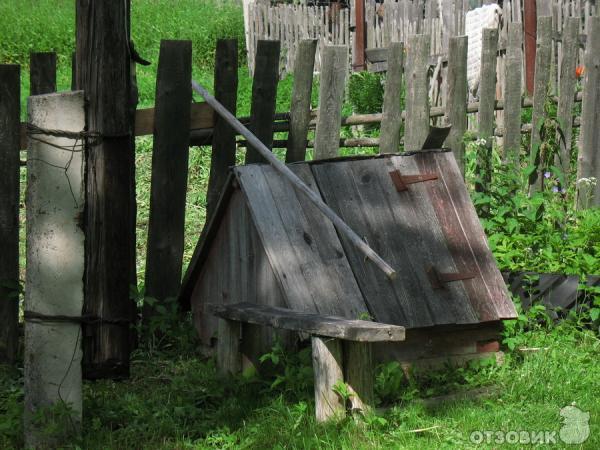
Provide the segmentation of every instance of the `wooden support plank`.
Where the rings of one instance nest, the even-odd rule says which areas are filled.
[[[273,138],[273,126],[276,104],[277,87],[279,75],[280,41],[275,41],[259,40],[257,47],[252,93],[250,129],[253,133],[267,148],[271,149]],[[260,154],[257,149],[251,146],[247,151],[245,164],[260,163],[264,163],[265,159]]]
[[[345,413],[345,405],[341,398],[334,390],[334,386],[338,383],[343,381],[343,373],[342,346],[340,341],[335,339],[312,336],[312,354],[314,379],[316,418],[318,422],[322,422],[332,419],[334,420],[343,417]]]
[[[0,246],[2,253],[0,260],[0,363],[13,363],[17,357],[18,343],[19,281],[19,223],[20,177],[19,145],[20,139],[20,65],[0,65],[0,204]]]
[[[30,53],[30,95],[41,95],[56,92],[56,68],[57,56],[55,52],[43,52],[39,53]]]
[[[240,350],[240,339],[241,323],[236,321],[223,319],[219,319],[218,324],[217,364],[220,373],[224,375],[234,375],[239,373],[241,369],[241,364],[242,360]]]
[[[428,135],[430,126],[429,115],[428,77],[430,45],[430,36],[426,35],[413,35],[408,38],[408,53],[406,65],[406,83],[407,87],[406,98],[406,117],[404,151],[417,151],[421,149]]]
[[[304,40],[300,42],[294,66],[294,81],[290,111],[290,125],[286,158],[287,163],[305,160],[306,152],[306,142],[309,125],[311,117],[311,99],[316,49],[318,40],[313,39],[308,40]]]
[[[481,63],[480,81],[478,93],[480,98],[479,107],[479,123],[478,136],[480,140],[485,140],[485,144],[478,146],[477,153],[477,175],[480,181],[476,183],[475,189],[481,192],[486,190],[491,182],[492,160],[492,151],[494,139],[494,107],[496,96],[496,71],[497,61],[498,33],[497,29],[483,29]]]
[[[152,302],[145,301],[143,313],[144,324],[148,326],[152,317],[156,315],[156,307],[163,303],[165,299],[177,297],[180,288],[183,253],[185,216],[188,170],[189,138],[191,92],[191,70],[192,48],[191,41],[177,41],[161,40],[156,87],[156,110],[152,165],[152,176],[145,279],[146,297],[153,298]]]
[[[349,319],[341,317],[302,312],[286,308],[246,303],[238,303],[236,304],[219,304],[207,305],[208,309],[215,315],[224,319],[294,331],[321,336],[359,342],[396,342],[405,340],[405,327],[361,320]]]
[[[349,402],[350,411],[367,414],[375,408],[374,385],[374,373],[372,349],[372,344],[368,342],[361,342],[343,341],[343,358],[344,378],[351,395]]]
[[[545,106],[549,93],[551,69],[552,35],[552,17],[538,17],[537,30],[537,44],[535,74],[532,117],[532,129],[530,149],[530,165],[535,167],[529,178],[530,192],[534,192],[539,191],[542,187],[544,178],[543,176],[544,168],[548,162],[541,159],[541,128],[546,117]]]
[[[24,377],[25,381],[25,447],[30,448],[58,448],[66,446],[77,433],[82,419],[81,319],[84,300],[84,261],[85,237],[79,221],[85,208],[85,160],[81,140],[68,137],[58,137],[39,132],[30,136],[27,169],[27,261],[25,303]],[[84,93],[80,91],[28,97],[29,122],[40,129],[82,133],[86,126]],[[37,419],[49,409],[60,405],[70,407],[67,415],[56,415],[58,432],[55,436]]]
[[[212,143],[211,163],[207,194],[206,215],[208,219],[214,212],[229,173],[229,168],[236,164],[236,134],[234,129],[223,119],[217,116],[215,122]],[[219,39],[217,43],[215,62],[215,98],[233,114],[236,115],[237,105],[238,75],[238,48],[236,39]]]
[[[348,49],[344,46],[325,46],[321,53],[322,58],[319,101],[320,106],[316,126],[314,159],[321,159],[329,158],[338,156],[339,148],[339,139],[341,124],[341,116],[344,97],[346,75],[348,71]]]
[[[459,166],[461,172],[464,177],[465,167],[465,150],[464,137],[467,127],[467,106],[468,94],[467,71],[468,37],[464,36],[459,36],[455,37],[450,37],[448,43],[448,69],[447,88],[446,111],[445,122],[452,126],[450,133],[444,144],[451,149]]]
[[[85,91],[88,108],[88,130],[101,136],[97,142],[88,142],[87,160],[86,199],[87,204],[85,222],[86,240],[85,313],[103,318],[102,322],[86,325],[84,335],[84,374],[87,378],[126,377],[129,373],[130,339],[130,324],[125,322],[134,318],[134,303],[130,298],[130,285],[136,270],[131,258],[135,223],[132,218],[135,207],[134,175],[135,153],[132,136],[130,58],[129,0],[107,0],[100,2],[83,0],[76,3],[77,88]]]
[[[589,17],[588,23],[589,27],[589,41],[587,45],[585,56],[585,68],[584,91],[582,110],[582,127],[579,145],[578,168],[577,177],[578,183],[577,206],[580,210],[600,205],[600,153],[598,149],[600,145],[600,128],[597,123],[600,116],[600,16]],[[592,183],[578,180],[585,178],[589,180],[591,177],[596,178],[596,186]]]
[[[508,35],[505,70],[504,101],[504,157],[505,161],[518,163],[521,145],[521,106],[523,86],[523,53],[522,49],[523,41],[522,23],[516,22],[508,23]]]
[[[402,77],[404,68],[404,47],[403,43],[394,42],[390,44],[388,51],[388,70],[386,80],[380,138],[380,153],[395,153],[399,151],[400,141],[400,130],[402,122],[401,106]]]
[[[559,133],[560,151],[557,167],[561,167],[565,180],[569,179],[570,170],[572,135],[573,127],[573,108],[577,82],[576,73],[578,50],[578,37],[580,22],[579,18],[570,17],[565,20],[563,31],[564,38],[562,44],[562,60],[560,68],[559,102],[558,106],[557,119],[562,133],[562,137]]]

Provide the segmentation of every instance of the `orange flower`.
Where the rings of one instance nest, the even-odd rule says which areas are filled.
[[[576,76],[578,79],[581,78],[585,71],[585,67],[583,66],[578,66],[576,69]]]

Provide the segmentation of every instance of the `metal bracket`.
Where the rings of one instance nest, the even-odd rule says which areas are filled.
[[[427,276],[428,274],[433,289],[440,289],[444,288],[444,284],[449,282],[466,280],[475,278],[476,274],[472,272],[443,273],[438,272],[434,267],[430,267],[427,271]]]
[[[434,180],[438,179],[438,175],[433,173],[429,174],[409,175],[402,175],[399,170],[395,170],[390,172],[388,172],[398,192],[408,191],[408,185],[422,182]]]

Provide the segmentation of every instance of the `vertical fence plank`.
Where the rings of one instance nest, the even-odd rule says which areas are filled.
[[[477,175],[479,179],[476,183],[476,189],[479,191],[485,190],[491,180],[492,152],[494,137],[494,120],[496,93],[496,72],[498,40],[498,29],[484,29],[483,31],[479,93],[479,124],[478,135],[479,139],[485,140],[485,145],[478,146],[477,165]]]
[[[452,126],[445,144],[452,150],[461,172],[464,177],[465,169],[465,147],[463,138],[467,128],[467,110],[466,106],[468,89],[467,78],[467,66],[468,40],[467,36],[449,37],[448,46],[449,51],[448,57],[447,99],[446,102],[446,122]]]
[[[409,36],[408,41],[406,69],[406,115],[404,147],[406,151],[412,151],[421,150],[429,133],[430,121],[429,111],[428,80],[430,49],[430,36],[421,34]]]
[[[533,103],[531,140],[530,149],[530,165],[535,168],[529,178],[530,192],[539,191],[542,187],[543,178],[542,174],[543,170],[543,166],[548,161],[541,161],[540,147],[542,142],[541,139],[541,127],[545,118],[545,104],[547,100],[551,71],[552,29],[552,17],[546,16],[538,18],[537,29],[537,45],[535,69]]]
[[[132,263],[134,223],[132,217],[135,210],[134,172],[135,156],[132,134],[131,99],[129,15],[129,0],[105,0],[101,2],[81,1],[76,2],[77,42],[77,88],[85,91],[88,108],[88,129],[103,136],[93,145],[88,145],[86,191],[86,261],[84,313],[104,319],[96,323],[86,325],[84,335],[84,376],[88,378],[120,378],[129,376],[129,366],[131,334],[129,321],[134,319],[134,303],[130,297],[132,277],[137,269]]]
[[[145,282],[146,296],[157,300],[154,305],[149,302],[144,303],[144,321],[146,325],[155,313],[157,305],[166,299],[176,297],[179,291],[181,279],[188,166],[191,93],[191,60],[192,50],[191,41],[173,41],[163,40],[161,44],[157,76],[152,167],[152,177]]]
[[[600,16],[589,17],[588,39],[585,57],[585,74],[581,126],[580,144],[578,159],[578,167],[577,178],[578,182],[577,205],[580,210],[600,205],[600,153],[598,149],[600,145],[600,128],[597,123],[600,115]],[[581,179],[588,179],[592,177],[597,179],[594,187],[592,183]]]
[[[342,107],[344,98],[346,76],[348,71],[348,48],[344,46],[325,46],[322,52],[322,62],[320,83],[319,110],[316,129],[314,159],[324,159],[338,156],[340,137]]]
[[[562,63],[560,69],[559,100],[557,117],[562,133],[562,139],[559,135],[560,146],[559,165],[567,180],[570,172],[571,149],[573,122],[573,112],[574,98],[576,90],[576,73],[578,50],[580,18],[566,18],[563,29],[562,52]]]
[[[19,212],[20,166],[19,156],[20,146],[20,65],[0,65],[0,246],[2,253],[0,260],[0,363],[14,363],[17,354],[18,342],[18,309],[19,299],[18,295],[19,271]]]
[[[81,140],[42,134],[29,138],[27,170],[27,265],[26,269],[24,362],[25,404],[24,419],[26,448],[60,448],[68,444],[77,433],[82,418],[81,325],[77,320],[57,320],[56,316],[79,318],[82,313],[84,294],[85,235],[80,226],[80,218],[85,208],[85,159]],[[83,92],[66,93],[28,97],[29,123],[42,129],[79,133],[85,129],[85,101]],[[37,418],[52,411],[46,408],[67,404],[70,409],[66,415],[55,414],[56,434]]]
[[[402,80],[404,65],[404,47],[403,43],[392,42],[389,47],[388,52],[388,66],[384,96],[383,113],[381,125],[380,140],[380,153],[395,153],[399,151],[400,141],[400,131],[402,120],[401,102]]]
[[[307,136],[310,119],[311,101],[316,50],[317,46],[317,40],[312,39],[301,41],[297,53],[294,70],[294,81],[290,111],[290,128],[288,138],[288,144],[286,156],[286,162],[304,161],[306,153]]]
[[[41,95],[56,92],[57,87],[56,80],[57,60],[55,52],[44,52],[40,53],[30,53],[30,95]]]
[[[277,88],[279,73],[280,41],[259,40],[257,46],[252,94],[250,129],[268,148],[272,148],[273,138],[273,125],[275,113]],[[245,164],[260,163],[265,161],[258,152],[250,145],[247,150]]]
[[[522,24],[518,22],[513,22],[508,24],[508,35],[505,70],[504,105],[504,157],[506,161],[518,162],[521,143],[521,101],[523,88],[522,84],[523,76],[523,54],[522,50],[523,40]]]
[[[236,134],[232,127],[216,113],[212,144],[211,164],[207,195],[206,224],[214,212],[217,203],[227,178],[229,167],[235,165],[236,159]],[[215,61],[215,98],[235,115],[237,107],[238,73],[238,44],[236,39],[222,39],[217,42]]]

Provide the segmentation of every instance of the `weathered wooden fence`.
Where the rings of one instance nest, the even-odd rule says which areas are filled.
[[[548,165],[557,162],[545,160],[539,146],[542,138],[538,127],[521,123],[522,108],[532,108],[534,125],[546,117],[548,102],[557,104],[562,143],[558,161],[568,172],[573,140],[578,137],[579,178],[600,178],[600,163],[597,156],[600,140],[596,119],[599,113],[600,67],[597,63],[600,45],[600,17],[588,18],[584,80],[577,79],[578,51],[565,51],[579,48],[580,19],[567,19],[561,42],[565,50],[559,84],[554,85],[551,77],[553,36],[550,16],[538,18],[537,67],[533,97],[523,96],[523,30],[519,24],[509,24],[502,77],[496,80],[500,39],[497,30],[485,30],[482,49],[481,82],[476,100],[470,101],[467,92],[467,43],[465,37],[449,37],[447,73],[436,95],[445,99],[442,107],[431,101],[432,83],[441,83],[431,72],[431,37],[425,34],[408,36],[406,44],[411,50],[406,54],[402,43],[390,43],[383,111],[377,114],[341,116],[349,60],[347,46],[323,45],[321,59],[320,108],[312,111],[310,102],[317,41],[305,41],[298,47],[293,99],[289,112],[276,112],[277,71],[274,67],[282,50],[278,42],[257,41],[256,68],[250,118],[239,118],[270,148],[287,148],[286,162],[305,160],[309,147],[315,147],[313,158],[337,157],[341,146],[380,146],[382,152],[420,151],[433,125],[453,125],[446,142],[464,168],[464,135],[468,127],[468,116],[478,116],[472,124],[478,136],[488,144],[480,150],[481,168],[489,163],[490,146],[496,137],[503,137],[503,158],[534,166],[530,189],[544,189],[542,173]],[[212,165],[209,186],[209,217],[215,209],[230,165],[234,163],[237,149],[246,145],[230,126],[216,118],[211,107],[204,103],[191,103],[191,69],[189,42],[164,42],[161,47],[156,108],[136,111],[135,136],[154,134],[154,146],[146,286],[158,302],[177,294],[180,284],[188,146],[213,145]],[[17,314],[16,302],[19,268],[15,242],[18,235],[19,151],[27,147],[27,126],[19,123],[19,100],[1,102],[0,117],[6,131],[0,134],[2,197],[1,248],[10,249],[9,258],[3,258],[0,275],[3,279],[1,294],[9,307],[2,309],[2,358],[11,360],[16,352]],[[236,110],[237,73],[236,42],[222,40],[218,46],[215,82],[215,95],[232,113]],[[32,92],[44,93],[55,89],[55,58],[46,56],[32,56]],[[382,124],[379,138],[341,138],[342,126]],[[0,66],[0,92],[18,92],[19,72],[15,66]],[[597,186],[582,184],[580,206],[599,205],[600,197]],[[136,320],[133,313],[123,310],[123,316],[106,318],[114,327]],[[521,136],[531,132],[531,142],[523,160]],[[146,317],[151,317],[155,308],[148,304],[144,310]],[[291,132],[287,138],[274,139],[274,133]],[[102,313],[89,312],[87,316],[101,321]],[[574,104],[582,102],[581,114],[575,114]],[[247,154],[248,161],[260,160],[249,150]],[[400,101],[403,88],[406,92],[404,105]],[[572,133],[579,126],[580,133]]]

